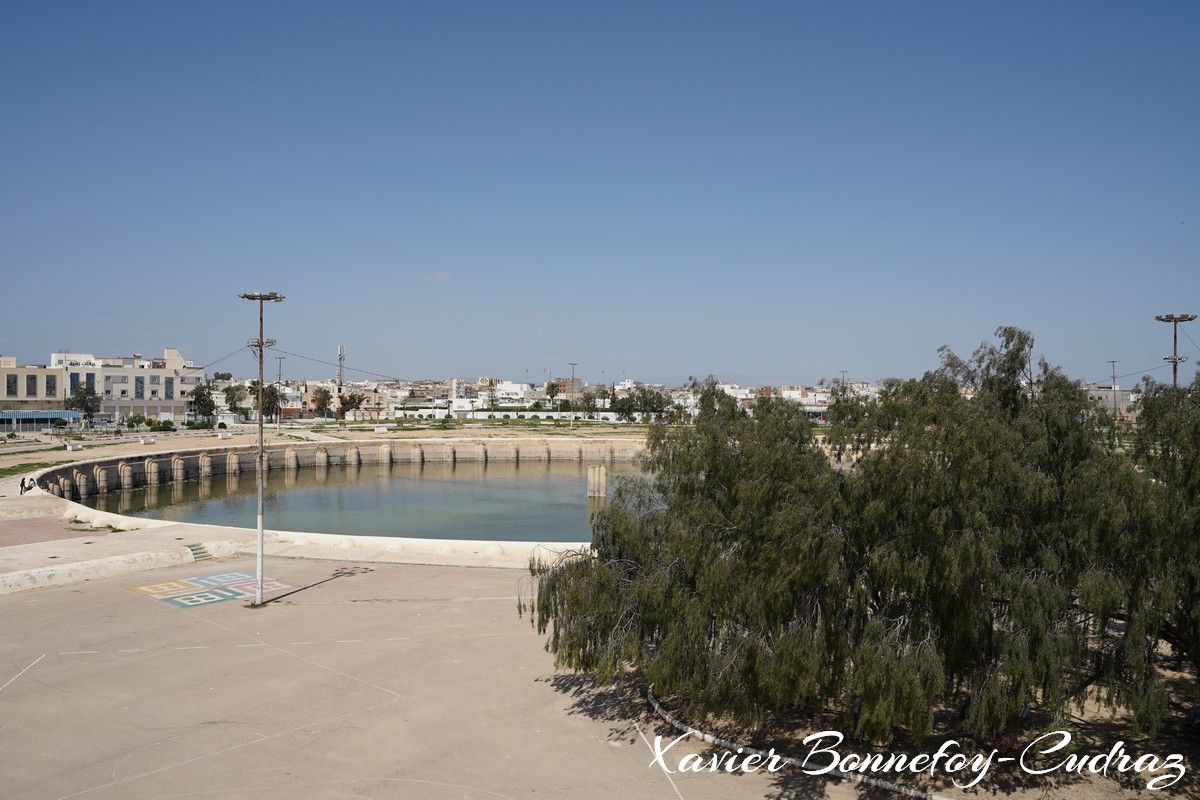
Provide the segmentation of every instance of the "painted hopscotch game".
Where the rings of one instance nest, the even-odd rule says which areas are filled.
[[[131,591],[184,608],[188,608],[237,599],[253,598],[255,594],[256,579],[254,574],[237,571],[186,579],[165,581],[148,585],[128,587]],[[287,590],[292,587],[277,580],[264,577],[263,591]]]

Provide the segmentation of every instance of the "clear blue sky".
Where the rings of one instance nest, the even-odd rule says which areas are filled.
[[[1116,358],[1120,374],[1159,366],[1170,351],[1170,328],[1152,317],[1200,310],[1200,3],[1192,2],[672,2],[192,2],[11,2],[0,3],[0,353],[38,364],[59,348],[113,355],[177,347],[197,363],[213,362],[256,336],[256,312],[239,292],[278,291],[288,299],[267,309],[268,334],[289,352],[334,361],[342,343],[350,366],[401,377],[565,375],[575,360],[585,380],[682,380],[711,373],[748,384],[917,375],[936,364],[940,344],[965,355],[1004,323],[1033,330],[1038,352],[1076,378],[1103,379]],[[317,378],[332,370],[292,356],[284,375]],[[243,354],[216,367],[251,375],[253,359]],[[1200,349],[1181,335],[1181,353],[1200,361]]]

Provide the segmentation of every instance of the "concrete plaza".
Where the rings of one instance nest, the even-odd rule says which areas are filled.
[[[652,737],[676,734],[647,715],[646,705],[614,692],[590,693],[588,681],[556,671],[539,635],[517,613],[520,571],[401,565],[370,565],[291,559],[270,562],[273,601],[253,609],[246,597],[185,607],[163,600],[181,580],[254,572],[253,559],[212,561],[0,597],[0,768],[7,800],[174,798],[450,798],[559,797],[718,798],[771,796],[784,789],[777,776],[667,775],[653,762]],[[823,783],[808,779],[809,796],[822,797]]]

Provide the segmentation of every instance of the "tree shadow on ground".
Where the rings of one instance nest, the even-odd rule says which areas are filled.
[[[614,686],[597,684],[593,675],[563,673],[537,680],[550,684],[553,689],[571,699],[568,714],[578,714],[599,722],[610,723],[606,739],[645,748],[647,768],[658,769],[652,744],[658,736],[662,737],[661,747],[665,748],[683,733],[663,720],[652,708],[647,700],[645,686],[638,681],[630,681]],[[820,800],[825,797],[825,779],[784,766],[771,778],[779,788],[779,794],[769,796],[796,800]],[[705,765],[713,758],[727,757],[728,751],[695,737],[687,737],[663,759],[673,770],[684,753],[695,753]],[[747,777],[745,772],[717,770],[713,775],[714,780],[736,780]],[[757,771],[760,775],[768,771],[761,766]]]
[[[609,686],[597,684],[593,675],[560,673],[537,680],[547,683],[557,692],[570,698],[572,702],[567,713],[582,715],[593,720],[610,724],[609,733],[606,738],[610,741],[623,741],[633,744],[638,742],[638,724],[644,729],[658,718],[651,713],[644,697],[632,683]]]
[[[1200,783],[1193,771],[1200,762],[1200,732],[1186,727],[1184,715],[1176,708],[1154,738],[1131,734],[1128,720],[1091,717],[1051,721],[1034,714],[1013,729],[1015,755],[1049,731],[1066,730],[1072,734],[1071,746],[1039,760],[1026,759],[1031,768],[1046,768],[1060,763],[1070,754],[1087,757],[1107,755],[1120,741],[1133,759],[1152,753],[1162,762],[1169,754],[1182,754],[1186,773],[1176,784],[1151,792],[1145,784],[1164,772],[1119,772],[1111,768],[1107,778],[1061,768],[1040,776],[1022,770],[1019,762],[991,763],[984,777],[970,790],[954,785],[969,783],[977,774],[968,770],[953,775],[939,769],[934,775],[890,772],[868,774],[907,789],[954,797],[975,796],[1061,798],[1136,797],[1187,798],[1200,797]],[[956,710],[944,708],[935,713],[935,736],[919,742],[901,734],[885,747],[853,739],[849,715],[828,710],[779,714],[752,728],[730,720],[709,719],[681,721],[725,740],[802,759],[809,749],[800,744],[804,737],[817,731],[838,730],[846,738],[835,748],[839,754],[931,754],[952,740],[951,751],[986,758],[996,744],[967,734]],[[646,747],[648,765],[653,765],[654,752],[650,747],[656,736],[662,736],[664,746],[681,734],[653,711],[640,681],[632,680],[617,686],[598,685],[591,674],[558,674],[540,679],[571,700],[568,712],[609,724],[607,740]],[[810,775],[801,766],[787,765],[770,775],[770,800],[820,800],[832,784],[847,788],[862,800],[893,800],[899,795],[893,790],[823,775]],[[672,768],[684,751],[696,754],[704,761],[728,751],[691,737],[672,752]],[[722,771],[713,778],[735,780],[743,773]],[[665,709],[679,717],[670,698],[659,698]],[[1060,741],[1054,736],[1043,741],[1043,749]],[[815,770],[827,764],[827,759],[810,767]]]

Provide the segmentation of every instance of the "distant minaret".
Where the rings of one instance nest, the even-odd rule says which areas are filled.
[[[344,345],[339,345],[338,352],[338,360],[337,383],[340,394],[340,390],[343,384],[343,377],[345,354]]]

